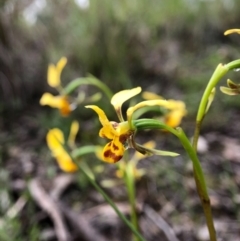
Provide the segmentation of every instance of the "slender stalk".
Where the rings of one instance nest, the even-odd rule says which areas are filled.
[[[135,184],[134,173],[134,168],[132,163],[130,162],[132,161],[128,161],[127,165],[126,163],[125,176],[125,182],[127,189],[129,201],[131,209],[131,222],[137,231],[138,230],[139,230],[137,214],[136,209],[136,198],[135,200],[136,195]],[[135,236],[134,239],[135,241],[139,241],[138,237]]]
[[[134,121],[134,124],[137,129],[137,130],[144,129],[164,129],[169,131],[177,137],[178,137],[181,142],[181,143],[192,161],[194,170],[194,177],[197,189],[198,194],[200,198],[203,208],[207,224],[210,238],[210,241],[216,241],[216,234],[214,226],[212,214],[211,209],[210,200],[208,194],[204,176],[200,161],[199,160],[196,153],[189,140],[186,136],[184,132],[181,128],[174,129],[170,127],[159,121],[150,119],[141,119],[143,120],[138,120]]]
[[[193,140],[192,145],[194,150],[196,151],[197,149],[198,141],[200,133],[201,125],[202,121],[196,121],[196,124],[194,132]]]
[[[210,238],[211,241],[216,241],[216,235],[212,214],[210,200],[208,194],[206,185],[202,168],[199,161],[195,151],[185,134],[181,128],[178,128],[179,135],[178,136],[183,146],[187,152],[189,156],[193,162],[194,172],[194,176],[198,193],[202,204],[206,220]]]
[[[65,87],[63,91],[65,95],[69,95],[70,94],[78,87],[85,84],[86,85],[93,85],[97,87],[105,93],[108,98],[111,99],[113,94],[111,90],[109,89],[107,85],[104,84],[104,83],[93,76],[90,75],[90,76],[82,78],[78,78],[72,81]]]
[[[86,176],[89,181],[95,188],[104,198],[108,203],[111,206],[122,221],[128,226],[138,239],[140,241],[146,241],[142,236],[135,228],[131,222],[127,219],[117,207],[116,205],[111,199],[102,189],[96,182],[92,177],[93,176],[89,175],[88,171],[86,171],[84,167],[87,164],[83,165],[77,164],[77,161],[76,163],[78,166],[81,172]]]

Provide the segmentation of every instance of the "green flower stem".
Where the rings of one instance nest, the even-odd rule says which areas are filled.
[[[240,59],[233,61],[225,65],[220,64],[218,65],[210,79],[206,88],[203,95],[199,106],[197,115],[196,120],[196,125],[194,133],[193,144],[192,144],[195,151],[197,150],[197,145],[200,132],[201,125],[206,112],[206,108],[208,103],[209,97],[213,89],[224,75],[230,70],[240,68]]]
[[[93,76],[89,76],[89,77],[78,78],[70,82],[64,89],[64,94],[67,95],[71,94],[74,90],[80,86],[85,84],[86,85],[93,85],[97,87],[104,92],[109,99],[111,99],[113,95],[112,91],[107,87],[104,83]]]
[[[137,129],[137,130],[146,129],[162,129],[167,130],[173,134],[177,137],[178,137],[181,143],[188,154],[193,164],[195,182],[196,182],[197,191],[201,201],[203,208],[206,220],[211,241],[216,241],[216,235],[213,221],[210,203],[210,200],[208,194],[204,176],[202,168],[199,160],[196,153],[189,140],[186,136],[184,132],[181,128],[174,129],[161,122],[157,120],[147,119],[139,119],[141,120],[136,120],[135,119],[134,124]]]
[[[137,231],[138,230],[139,230],[137,213],[136,210],[136,201],[135,197],[136,197],[135,183],[134,172],[134,167],[132,162],[128,161],[126,164],[125,175],[125,181],[128,193],[129,201],[131,209],[131,222]],[[139,238],[135,236],[134,239],[135,241],[139,241]]]
[[[78,166],[81,172],[86,176],[89,181],[95,188],[104,198],[108,203],[111,206],[122,221],[128,226],[138,239],[140,241],[146,241],[142,236],[135,228],[131,222],[127,219],[117,207],[116,205],[110,198],[102,189],[92,177],[93,176],[89,175],[88,171],[85,170],[85,165],[77,164],[79,163],[75,162]]]
[[[71,156],[75,159],[81,156],[92,153],[96,153],[98,146],[92,145],[88,145],[78,148],[74,149],[71,153]],[[66,150],[66,147],[65,148]]]
[[[237,69],[240,68],[240,59],[236,59],[238,60],[235,60],[227,64],[226,65],[226,66],[228,69],[229,70]]]
[[[211,241],[216,241],[216,234],[212,215],[210,199],[209,198],[206,185],[204,176],[201,165],[196,153],[191,144],[185,134],[181,128],[177,128],[178,133],[178,137],[180,140],[184,148],[187,152],[193,163],[194,171],[194,176],[198,193],[202,204],[206,220],[210,238]]]
[[[148,129],[162,129],[166,130],[170,132],[176,136],[178,136],[178,131],[173,128],[158,120],[152,119],[140,119],[136,120],[133,120],[133,124],[135,128],[135,129],[139,130]]]

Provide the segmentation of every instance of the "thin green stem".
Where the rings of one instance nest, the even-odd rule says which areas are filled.
[[[111,99],[113,95],[112,91],[108,88],[108,86],[104,84],[104,83],[93,76],[90,75],[90,76],[82,78],[78,78],[70,82],[63,90],[65,95],[67,95],[71,94],[74,90],[80,86],[85,84],[86,85],[93,85],[97,87],[104,92],[109,99],[109,100]]]
[[[125,181],[128,193],[129,201],[131,209],[131,221],[136,230],[139,230],[137,214],[136,209],[136,198],[135,200],[136,194],[135,185],[134,172],[134,168],[133,163],[130,162],[132,161],[128,161],[126,164],[125,175]],[[134,239],[135,241],[139,241],[139,240],[135,235]]]
[[[201,126],[202,121],[197,121],[196,124],[194,133],[192,145],[194,150],[197,151],[198,140],[199,138]]]
[[[178,136],[182,144],[187,152],[189,156],[192,160],[193,162],[194,172],[194,176],[198,193],[203,207],[204,212],[211,241],[216,241],[216,234],[213,220],[210,201],[208,193],[202,168],[200,162],[194,149],[185,134],[181,128],[178,128],[179,135]]]
[[[192,160],[195,172],[196,178],[197,179],[199,184],[201,187],[201,192],[202,192],[201,196],[204,196],[202,197],[207,198],[208,196],[207,189],[206,185],[202,168],[199,160],[196,153],[191,144],[186,136],[184,132],[181,128],[177,128],[178,135],[177,136],[180,140],[184,148],[188,154],[191,159]]]
[[[235,60],[227,64],[226,65],[226,66],[228,69],[229,70],[237,69],[240,68],[240,59],[236,59],[238,60]]]
[[[95,153],[98,147],[94,145],[85,145],[87,146],[83,146],[79,148],[74,149],[71,153],[71,156],[75,159],[79,157],[80,156],[87,155],[85,154]],[[69,151],[71,151],[67,149],[70,149],[66,146],[63,147],[68,150]]]
[[[144,119],[142,120],[138,120],[134,121],[135,127],[136,125],[137,130],[144,129],[164,129],[169,131],[177,137],[178,137],[181,143],[192,161],[194,170],[194,178],[196,183],[197,191],[201,201],[203,208],[207,224],[210,238],[211,241],[216,241],[216,234],[214,226],[211,208],[210,201],[208,194],[205,180],[202,168],[199,160],[196,153],[189,140],[186,136],[184,132],[181,128],[174,129],[157,120],[152,120]]]
[[[131,230],[140,241],[146,241],[142,236],[135,228],[131,222],[127,219],[117,207],[116,205],[111,199],[102,189],[92,177],[92,176],[89,175],[88,171],[84,170],[86,169],[81,167],[83,166],[81,165],[76,162],[80,170],[86,176],[89,181],[95,188],[104,198],[108,203],[114,210],[119,217]]]

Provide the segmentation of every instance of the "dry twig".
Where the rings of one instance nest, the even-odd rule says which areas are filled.
[[[169,241],[179,241],[179,240],[176,236],[173,230],[161,216],[149,206],[147,205],[145,205],[143,211],[148,218],[153,222],[154,222],[156,226],[160,228],[164,233],[166,237],[167,237]]]
[[[54,200],[46,193],[41,184],[37,179],[33,179],[29,184],[29,189],[32,196],[41,208],[46,212],[47,212],[53,221],[55,228],[56,235],[59,241],[69,241],[70,237],[63,219],[60,211]]]

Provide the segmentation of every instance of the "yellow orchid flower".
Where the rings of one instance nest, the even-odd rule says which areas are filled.
[[[240,29],[228,29],[230,30],[226,30],[224,33],[224,35],[228,35],[234,33],[240,34]]]
[[[40,105],[47,105],[53,108],[55,108],[59,109],[62,116],[68,116],[71,112],[73,110],[73,106],[70,104],[68,96],[61,94],[62,87],[61,84],[61,73],[67,62],[67,58],[63,57],[57,62],[56,66],[52,64],[49,65],[48,70],[47,81],[50,87],[56,88],[60,95],[54,96],[50,93],[44,93],[41,98],[40,101]]]
[[[167,100],[166,105],[161,105],[165,108],[169,110],[169,111],[164,117],[164,122],[168,125],[172,127],[176,127],[180,125],[182,119],[186,114],[187,113],[185,103],[181,101],[173,100],[169,99],[171,100]],[[149,100],[156,99],[162,100],[163,98],[164,97],[159,96],[154,93],[150,92],[143,92],[142,98]]]
[[[112,140],[105,146],[103,150],[102,159],[106,162],[110,163],[114,163],[118,162],[122,158],[127,145],[134,148],[138,151],[144,154],[150,154],[170,155],[174,156],[178,154],[150,149],[147,148],[134,142],[133,137],[135,132],[135,128],[132,124],[133,113],[137,110],[143,107],[150,106],[154,106],[159,105],[171,109],[173,105],[172,103],[165,100],[156,100],[144,101],[139,103],[132,107],[128,108],[127,113],[127,120],[129,121],[125,121],[122,115],[121,108],[122,104],[127,100],[140,93],[142,88],[139,87],[128,90],[124,90],[117,93],[112,97],[111,102],[115,109],[119,118],[120,123],[114,122],[110,122],[102,109],[95,105],[89,105],[84,107],[94,109],[94,111],[98,114],[100,122],[103,126],[100,130],[99,135],[100,137]]]
[[[133,133],[134,132],[129,129],[129,126],[127,122],[115,123],[117,122],[110,122],[102,109],[101,110],[98,106],[92,105],[88,105],[90,106],[86,106],[86,108],[90,108],[94,110],[99,116],[99,119],[103,127],[100,129],[99,136],[103,138],[107,138],[107,139],[113,140],[110,142],[104,147],[103,152],[102,159],[107,162],[112,163],[118,162],[123,156],[123,154],[125,150],[125,145],[127,140]]]
[[[102,109],[97,106],[93,105],[86,106],[86,108],[90,108],[94,110],[98,114],[100,122],[103,126],[100,130],[99,135],[100,137],[105,138],[112,140],[104,147],[102,157],[103,160],[109,163],[115,163],[119,161],[123,156],[124,152],[126,149],[125,145],[127,144],[127,140],[133,135],[134,131],[130,129],[128,122],[124,122],[122,114],[121,109],[122,104],[127,100],[141,92],[141,88],[137,87],[129,90],[124,90],[117,93],[112,97],[111,102],[115,109],[121,122],[120,123],[114,122],[110,122]]]
[[[47,144],[52,153],[52,155],[57,161],[59,166],[63,171],[68,172],[74,172],[78,169],[77,165],[73,162],[71,157],[65,149],[64,147],[65,143],[63,132],[59,129],[58,128],[54,128],[49,131],[46,136]],[[69,142],[72,143],[74,142],[75,138],[77,132],[79,127],[78,122],[74,121],[72,124],[69,136]]]
[[[52,107],[53,108],[58,108],[62,116],[67,116],[71,113],[72,109],[72,108],[68,100],[68,97],[66,96],[53,96],[52,94],[48,93],[44,93],[40,100],[40,104],[43,105],[48,105]]]

